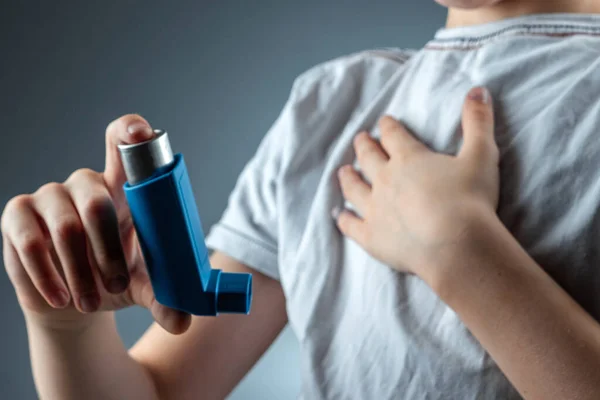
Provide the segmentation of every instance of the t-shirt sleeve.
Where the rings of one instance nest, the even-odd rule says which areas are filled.
[[[295,170],[305,157],[311,157],[311,162],[328,148],[350,119],[361,110],[369,107],[389,78],[398,74],[399,68],[408,58],[406,51],[390,50],[361,52],[329,61],[311,68],[296,78],[287,101],[278,117],[261,142],[256,152],[243,169],[229,198],[227,206],[221,218],[210,230],[206,238],[207,248],[219,251],[276,280],[280,280],[279,267],[279,249],[283,247],[288,221],[281,220],[283,198],[297,192],[297,188],[282,186],[289,174],[305,173]]]
[[[222,252],[252,268],[274,279],[279,280],[278,261],[278,208],[277,204],[278,178],[281,168],[284,144],[289,133],[292,115],[294,88],[291,94],[280,114],[261,142],[256,152],[243,169],[228,200],[228,204],[221,218],[210,230],[206,238],[207,247],[213,250]]]

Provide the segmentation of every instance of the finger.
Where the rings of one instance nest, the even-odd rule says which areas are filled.
[[[73,297],[75,306],[82,312],[92,312],[96,310],[100,301],[91,266],[88,261],[86,245],[87,239],[83,224],[64,185],[53,183],[42,186],[33,196],[33,204],[37,213],[44,221],[50,235],[52,243]]]
[[[20,196],[13,199],[7,204],[3,219],[3,231],[9,242],[15,249],[17,256],[30,279],[36,289],[50,305],[59,308],[66,306],[69,301],[69,294],[65,283],[52,262],[46,242],[46,237],[40,225],[39,219],[32,206],[31,196]],[[15,276],[19,276],[18,268],[14,264],[11,268],[15,269]],[[19,281],[22,285],[24,281],[21,277]]]
[[[180,334],[186,332],[191,323],[191,315],[181,311],[167,307],[159,303],[156,300],[150,281],[147,277],[141,284],[132,288],[132,299],[134,303],[149,309],[155,321],[167,331],[173,334]]]
[[[378,171],[383,167],[388,160],[388,156],[377,141],[372,138],[367,132],[360,132],[354,140],[354,146],[358,162],[362,171],[369,180],[373,181]]]
[[[470,91],[465,101],[463,108],[462,124],[463,136],[463,144],[458,157],[471,159],[479,162],[493,162],[497,164],[499,159],[499,152],[494,135],[494,113],[491,95],[487,89],[483,87],[476,87]]]
[[[153,135],[152,129],[147,121],[142,117],[136,114],[127,114],[111,122],[106,129],[106,155],[105,170],[103,176],[110,193],[118,207],[123,204],[125,200],[122,191],[122,187],[126,181],[126,178],[119,151],[117,146],[121,144],[130,144],[137,143],[149,140]]]
[[[93,171],[84,169],[76,171],[65,184],[85,229],[104,287],[111,293],[120,293],[127,289],[129,282],[129,274],[120,236],[119,227],[116,211],[111,198],[99,175]]]
[[[333,216],[338,227],[344,236],[346,236],[358,243],[362,247],[366,247],[366,235],[365,222],[353,213],[351,211],[334,209]]]
[[[338,172],[338,176],[341,188],[344,198],[354,205],[360,214],[364,214],[371,191],[369,186],[354,169],[351,165],[347,165],[340,168]]]
[[[25,269],[14,246],[6,236],[3,237],[3,258],[8,277],[15,289],[19,304],[30,310],[40,311],[49,308],[47,307],[63,308],[64,306],[54,303],[68,304],[69,298],[66,290],[67,299],[58,299],[48,302],[37,289]]]
[[[384,116],[379,120],[380,134],[380,138],[383,148],[387,153],[390,158],[400,157],[404,158],[416,152],[428,150],[426,146],[412,135],[404,126],[391,116]]]

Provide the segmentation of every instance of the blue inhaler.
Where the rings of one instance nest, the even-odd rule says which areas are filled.
[[[124,189],[143,256],[145,260],[156,299],[160,304],[195,315],[214,316],[220,313],[232,313],[249,314],[252,295],[252,275],[244,273],[229,273],[211,268],[200,219],[182,153],[173,155],[166,131],[154,130],[154,136],[150,141],[129,145],[120,145],[119,149],[127,180]]]

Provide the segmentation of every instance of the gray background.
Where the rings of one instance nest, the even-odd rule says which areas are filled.
[[[375,47],[421,47],[444,22],[445,10],[431,0],[343,1],[238,1],[153,2],[147,1],[18,1],[0,3],[0,209],[14,195],[31,192],[47,181],[63,181],[73,170],[83,167],[103,170],[105,125],[124,113],[139,112],[155,126],[169,130],[174,150],[184,152],[205,230],[219,219],[238,174],[278,114],[297,75],[313,65],[352,52]],[[4,272],[0,276],[0,310],[3,320],[0,344],[0,397],[4,399],[35,399],[24,322],[9,281]],[[299,391],[299,348],[288,328],[229,398],[233,399],[294,399]],[[126,344],[131,345],[152,321],[146,311],[138,308],[118,312],[119,329]]]

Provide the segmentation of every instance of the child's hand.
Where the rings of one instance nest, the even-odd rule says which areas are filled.
[[[4,264],[9,277],[15,288],[17,297],[28,321],[63,330],[89,326],[102,315],[102,311],[118,310],[135,304],[148,308],[158,323],[171,333],[181,333],[189,327],[191,316],[180,311],[168,308],[156,302],[122,187],[126,179],[117,146],[123,143],[138,143],[152,138],[152,130],[147,121],[136,115],[126,115],[110,124],[106,132],[106,168],[103,173],[85,169],[76,170],[64,183],[46,184],[32,194],[19,195],[9,201],[3,211],[0,223],[2,232]]]
[[[499,153],[494,137],[494,121],[491,97],[485,88],[475,88],[466,99],[463,112],[463,145],[457,157],[435,153],[411,135],[407,130],[391,117],[383,117],[380,122],[381,144],[364,131],[356,137],[355,146],[358,162],[370,185],[349,165],[341,167],[339,177],[343,194],[357,209],[362,218],[346,210],[339,214],[337,222],[342,233],[351,238],[373,256],[396,270],[414,273],[422,277],[428,267],[435,264],[436,257],[447,255],[475,234],[473,224],[481,213],[496,213],[499,192]]]

